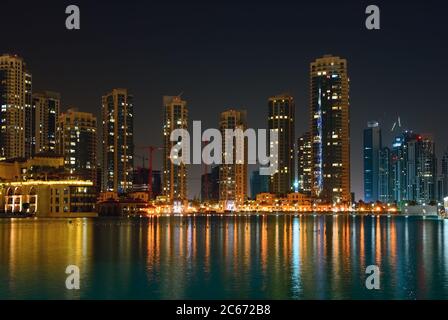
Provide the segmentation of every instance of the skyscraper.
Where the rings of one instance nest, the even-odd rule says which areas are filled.
[[[407,200],[415,201],[420,204],[427,204],[436,200],[437,163],[435,153],[435,144],[432,137],[429,135],[417,135],[408,142],[407,175]]]
[[[26,65],[22,58],[15,55],[5,54],[0,56],[0,152],[0,159],[24,158],[30,153],[30,137],[28,136],[26,141],[26,117],[29,116],[31,107],[31,97],[32,91],[31,75],[26,69]],[[28,147],[28,153],[26,148],[26,144]]]
[[[310,108],[313,170],[312,175],[312,182],[313,194],[324,202],[333,203],[343,202],[347,203],[351,201],[350,190],[350,125],[349,102],[349,81],[347,73],[347,61],[338,57],[327,55],[312,62],[310,66]]]
[[[448,196],[448,147],[444,152],[442,157],[441,164],[441,189],[443,189],[439,191],[440,194],[442,199]]]
[[[89,180],[97,184],[97,168],[96,164],[97,144],[97,122],[96,117],[91,113],[81,112],[72,107],[58,117],[58,128],[56,138],[56,152],[64,157],[64,165],[65,169],[70,176],[85,180]]]
[[[311,195],[312,187],[312,148],[311,137],[310,132],[307,132],[298,138],[297,147],[297,153],[298,171],[297,175],[298,179],[298,191],[305,194]]]
[[[367,202],[374,202],[379,200],[379,159],[381,147],[382,147],[381,132],[378,122],[374,121],[368,122],[368,127],[364,131],[364,136],[363,140],[364,144],[363,151],[364,175],[364,200]]]
[[[378,190],[378,200],[384,203],[389,203],[393,201],[392,172],[391,150],[387,147],[385,147],[380,149],[379,155]]]
[[[133,96],[128,93],[127,89],[113,89],[111,92],[102,97],[102,113],[103,135],[102,143],[103,151],[103,181],[102,183],[103,191],[109,191],[121,193],[126,193],[132,189],[134,151],[133,132],[133,111],[134,107],[133,102]]]
[[[244,132],[247,128],[246,111],[230,109],[221,113],[220,118],[220,128],[223,139],[222,140],[222,155],[223,163],[220,167],[219,187],[220,201],[224,208],[230,210],[236,209],[247,200],[247,149],[248,151],[246,139],[244,139],[244,150],[237,149],[243,145],[239,146],[235,139],[233,139],[233,148],[228,147],[225,137],[225,130],[234,130],[239,129]],[[226,145],[231,154],[226,156],[232,158],[232,164],[225,164],[226,154]],[[241,162],[237,157],[238,151],[242,155],[244,155],[244,159]]]
[[[412,200],[408,194],[408,173],[409,169],[408,156],[408,142],[414,139],[416,135],[410,131],[403,131],[400,135],[396,136],[392,144],[391,157],[393,199],[397,204],[401,205],[405,201]]]
[[[34,118],[35,120],[35,108],[32,100],[32,76],[29,72],[25,71],[25,158],[30,158],[33,156],[35,143],[35,134],[34,136],[35,123]]]
[[[268,130],[276,130],[278,134],[278,170],[271,176],[270,183],[270,192],[279,195],[285,195],[294,191],[295,170],[294,159],[295,127],[295,104],[294,99],[291,95],[284,94],[268,98]]]
[[[176,164],[171,161],[171,150],[177,142],[170,141],[170,136],[173,130],[180,129],[188,130],[188,115],[187,102],[179,96],[163,96],[164,119],[163,122],[164,156],[163,189],[163,193],[171,203],[180,201],[181,202],[188,199],[187,186],[187,169],[185,163]],[[182,139],[186,139],[186,137],[182,137]],[[185,153],[185,150],[180,151]]]
[[[54,153],[56,150],[56,141],[57,127],[60,111],[60,94],[54,92],[46,91],[42,93],[33,93],[33,99],[31,129],[32,134],[31,145],[32,143],[31,154],[33,155],[37,153],[48,152]]]

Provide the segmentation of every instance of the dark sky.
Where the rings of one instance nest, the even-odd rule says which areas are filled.
[[[308,68],[311,61],[324,54],[330,53],[347,59],[351,84],[351,138],[352,188],[358,198],[362,196],[362,131],[368,120],[379,120],[383,126],[386,143],[390,142],[389,131],[395,118],[400,115],[404,126],[417,132],[434,134],[439,155],[447,146],[448,136],[445,126],[448,116],[446,100],[448,65],[448,7],[444,1],[241,1],[43,1],[18,1],[2,0],[0,7],[0,52],[16,53],[23,56],[33,74],[34,90],[53,90],[62,93],[63,110],[72,105],[100,115],[101,96],[113,87],[127,87],[135,95],[135,142],[137,146],[161,144],[162,95],[174,95],[184,92],[183,97],[189,102],[190,120],[203,120],[203,127],[216,127],[219,112],[227,108],[244,108],[248,110],[249,125],[254,128],[266,128],[267,97],[287,91],[296,97],[296,135],[308,129]],[[379,5],[381,12],[381,31],[368,31],[365,27],[365,7],[370,4]],[[70,4],[79,5],[81,12],[81,31],[65,30],[65,7]],[[198,194],[200,167],[191,169],[190,196]]]

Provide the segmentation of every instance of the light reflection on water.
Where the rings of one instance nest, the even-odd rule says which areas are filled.
[[[413,299],[448,298],[448,220],[393,217],[355,217],[348,215],[328,216],[256,216],[239,216],[154,217],[147,219],[116,219],[0,220],[0,298],[13,299],[19,298],[66,299],[92,298],[97,299],[233,299]],[[81,273],[81,291],[65,289],[65,267],[72,264],[79,266]],[[379,265],[381,272],[381,289],[376,291],[365,289],[366,267],[372,264]]]

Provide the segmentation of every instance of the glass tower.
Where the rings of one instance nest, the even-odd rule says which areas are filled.
[[[350,183],[350,128],[349,105],[349,81],[347,73],[347,60],[335,56],[327,55],[312,62],[310,66],[310,107],[312,151],[312,183],[313,195],[324,203],[351,203]]]
[[[381,131],[378,122],[374,121],[368,122],[368,127],[364,131],[364,135],[363,139],[364,143],[363,152],[364,174],[364,200],[367,202],[374,202],[379,200],[379,157],[382,144],[381,137]]]

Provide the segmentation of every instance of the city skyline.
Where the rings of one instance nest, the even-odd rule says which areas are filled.
[[[295,111],[294,97],[288,94],[268,97],[266,117],[269,129],[279,131],[279,171],[270,177],[269,193],[285,196],[289,192],[300,192],[333,203],[355,200],[390,202],[415,201],[422,203],[443,199],[446,192],[446,150],[438,163],[432,134],[417,134],[403,127],[400,117],[394,122],[391,131],[393,137],[392,142],[383,144],[381,127],[378,121],[368,121],[363,136],[363,173],[355,173],[363,176],[363,194],[351,200],[350,180],[344,172],[350,172],[350,121],[347,61],[337,56],[325,55],[310,63],[310,110],[311,128],[296,140],[294,135]],[[15,66],[23,84],[16,87],[4,81],[5,88],[16,90],[28,89],[19,92],[24,98],[17,106],[24,105],[23,112],[24,140],[12,140],[7,143],[15,145],[14,152],[27,156],[5,156],[6,160],[31,157],[41,154],[59,154],[65,157],[65,170],[71,174],[87,177],[96,184],[97,167],[102,170],[101,191],[125,193],[133,190],[135,159],[139,157],[134,150],[148,147],[136,147],[134,140],[134,97],[124,88],[113,89],[102,97],[102,143],[96,139],[96,119],[92,113],[80,112],[76,108],[70,107],[61,113],[61,94],[54,91],[32,92],[32,75],[23,58],[12,54],[4,54],[0,57],[9,62],[0,65],[4,71],[9,72],[8,65]],[[149,146],[163,151],[163,193],[172,201],[199,198],[204,191],[202,185],[199,193],[191,197],[190,181],[187,177],[190,165],[174,165],[169,158],[173,144],[170,140],[170,132],[175,129],[189,129],[187,101],[180,96],[163,96],[163,105],[165,117],[162,127],[164,148]],[[249,182],[256,169],[248,172],[246,163],[236,179],[224,173],[226,165],[221,165],[220,174],[238,189],[239,196],[234,192],[220,191],[220,201],[242,204],[253,192]],[[223,134],[224,129],[247,129],[247,110],[228,109],[220,112],[219,127]],[[63,149],[69,138],[79,132],[75,131],[62,133],[66,115],[81,116],[70,124],[81,127],[83,143],[87,143],[89,150],[94,150],[90,157],[81,149]],[[417,162],[424,151],[433,157],[431,168],[427,169],[428,164]],[[423,170],[431,170],[431,180],[425,181]],[[334,171],[336,159],[343,161],[338,166],[343,171]],[[102,161],[97,161],[96,154],[98,148],[102,154]],[[416,167],[412,170],[406,167],[412,161]],[[424,186],[409,179],[421,179]],[[408,160],[408,147],[414,159]],[[11,79],[6,72],[2,79]],[[28,115],[27,100],[31,101]],[[76,146],[76,139],[69,143]],[[321,168],[319,180],[317,168]],[[336,181],[338,176],[346,180]],[[384,161],[388,168],[381,167]],[[279,173],[285,176],[279,180]],[[222,181],[219,187],[224,191]],[[121,150],[118,154],[113,150]],[[403,170],[407,171],[396,176]],[[9,99],[9,92],[5,97]]]
[[[170,317],[280,317],[280,313],[293,314],[297,301],[330,300],[368,301],[448,299],[448,112],[446,95],[448,43],[444,40],[448,31],[448,1],[370,0],[187,1],[57,0],[24,1],[2,0],[0,50],[0,253],[0,300],[138,300]]]
[[[123,10],[123,3],[104,6],[79,1],[83,16],[83,24],[79,33],[70,33],[62,27],[64,16],[57,18],[63,10],[64,4],[51,6],[46,9],[46,16],[55,18],[41,21],[25,35],[22,30],[12,30],[4,35],[5,40],[0,52],[17,53],[24,58],[33,75],[33,84],[36,91],[51,90],[62,93],[62,109],[74,105],[100,118],[98,97],[114,87],[128,87],[137,98],[136,145],[151,144],[161,146],[157,125],[162,117],[160,102],[162,95],[183,92],[190,106],[190,121],[201,118],[207,127],[216,127],[216,116],[208,111],[211,107],[218,112],[236,104],[247,108],[249,127],[265,128],[267,123],[259,110],[265,110],[266,99],[276,93],[288,91],[296,98],[296,138],[308,129],[308,82],[307,71],[309,62],[327,52],[347,58],[353,87],[351,91],[352,143],[351,157],[352,171],[351,186],[358,200],[363,195],[362,160],[362,132],[368,120],[377,120],[384,126],[384,140],[389,141],[389,129],[399,114],[402,118],[404,126],[417,132],[433,131],[439,160],[446,145],[446,135],[443,129],[443,116],[445,112],[442,84],[442,73],[431,70],[440,70],[448,48],[438,40],[444,29],[437,6],[428,6],[423,13],[418,4],[400,2],[380,4],[384,29],[370,33],[363,26],[365,5],[349,3],[340,5],[327,2],[329,10],[321,13],[322,24],[306,14],[317,9],[317,5],[309,3],[283,3],[286,25],[266,25],[265,18],[269,16],[271,7],[265,3],[247,19],[251,5],[230,3],[226,8],[201,3],[201,13],[195,11],[199,4],[188,5],[171,3],[164,5],[135,4],[127,13],[136,18],[128,24],[113,27],[118,34],[133,32],[141,42],[135,42],[136,50],[114,53],[115,38],[105,28],[105,17],[117,17]],[[190,198],[200,193],[200,168],[193,166],[190,172]],[[291,39],[290,50],[269,50],[272,37],[279,41]],[[10,9],[15,5],[7,0],[4,12],[11,12],[5,19],[6,24],[22,14]],[[170,27],[160,21],[159,12],[170,12],[173,22]],[[406,111],[428,108],[433,112],[420,116]],[[43,9],[30,4],[31,10],[39,14]],[[156,166],[161,169],[160,153],[156,157]],[[32,37],[45,32],[53,37]],[[340,21],[331,19],[331,14],[343,17]],[[233,44],[237,50],[220,50]],[[92,68],[96,71],[94,76],[85,77]],[[226,21],[228,16],[234,17],[232,26]],[[91,47],[88,53],[83,49],[86,42]],[[107,59],[98,59],[106,49]],[[183,13],[191,17],[187,20],[182,17]],[[61,56],[60,48],[67,48]],[[172,50],[177,47],[183,47],[180,51]],[[319,40],[324,34],[326,41]],[[194,18],[200,15],[204,20]],[[413,24],[409,20],[421,22]]]

